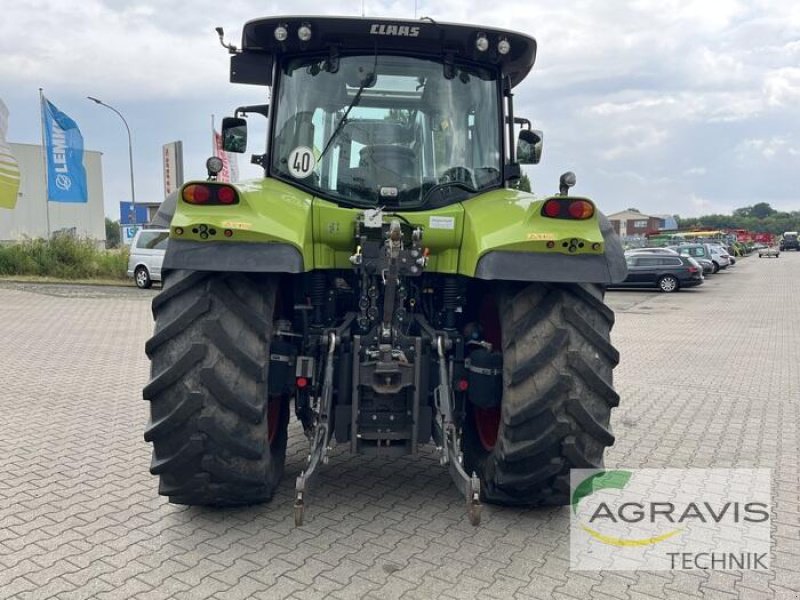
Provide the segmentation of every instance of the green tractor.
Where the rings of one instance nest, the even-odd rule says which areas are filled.
[[[523,506],[568,504],[570,468],[602,468],[605,448],[614,443],[609,412],[619,402],[611,378],[619,357],[609,338],[615,315],[604,303],[604,285],[626,278],[623,250],[607,219],[588,198],[567,195],[575,175],[562,175],[559,193],[542,199],[515,189],[523,165],[539,162],[543,135],[513,113],[513,90],[533,68],[536,40],[516,32],[438,22],[308,16],[263,18],[246,23],[240,49],[219,39],[231,54],[231,82],[265,86],[272,91],[269,105],[242,106],[222,122],[223,146],[230,152],[246,151],[248,114],[268,119],[266,151],[251,158],[264,169],[264,178],[235,184],[219,181],[220,160],[208,159],[209,180],[188,182],[161,212],[170,229],[163,290],[154,300],[155,333],[146,346],[152,378],[143,391],[152,411],[144,439],[154,444],[151,472],[160,477],[159,492],[178,504],[226,506],[270,501],[283,475],[291,411],[309,439],[308,463],[296,481],[294,518],[301,525],[311,486],[335,441],[357,454],[391,457],[417,454],[422,444],[432,443],[466,501],[470,522],[479,523],[481,502]]]

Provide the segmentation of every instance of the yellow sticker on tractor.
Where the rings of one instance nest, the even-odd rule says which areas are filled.
[[[252,229],[252,224],[245,222],[230,221],[226,221],[222,223],[223,227],[235,229],[246,230]]]

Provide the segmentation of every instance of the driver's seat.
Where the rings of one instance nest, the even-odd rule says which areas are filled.
[[[380,185],[398,187],[412,179],[416,184],[419,179],[419,166],[416,154],[410,147],[392,144],[377,144],[363,147],[360,151],[359,166],[368,170],[371,174],[370,179]]]

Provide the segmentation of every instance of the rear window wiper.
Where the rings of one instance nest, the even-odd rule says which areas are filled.
[[[375,84],[377,77],[377,53],[375,56],[375,62],[372,73],[365,74],[357,91],[353,99],[347,107],[342,117],[337,124],[334,130],[325,145],[317,161],[320,162],[328,150],[343,128],[352,109],[359,104],[362,95],[365,88]]]

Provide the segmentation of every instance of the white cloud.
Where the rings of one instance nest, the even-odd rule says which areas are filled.
[[[684,171],[684,175],[689,176],[703,176],[707,174],[707,169],[704,167],[693,167]]]
[[[652,177],[646,176],[639,172],[627,170],[628,171],[611,171],[597,167],[597,172],[611,179],[615,179],[625,181],[636,184],[646,186],[667,186],[675,183],[675,179],[671,177]]]
[[[800,156],[800,150],[792,145],[786,137],[773,137],[764,139],[748,139],[740,143],[736,149],[736,153],[740,161],[745,162],[751,161],[755,156],[759,156],[767,160],[771,160],[782,155],[796,156]]]
[[[630,155],[634,155],[651,148],[661,145],[668,138],[669,134],[667,130],[658,128],[651,125],[644,124],[640,125],[629,125],[622,128],[614,133],[614,145],[607,149],[603,149],[597,154],[605,160],[613,160]]]
[[[726,206],[718,204],[707,198],[695,194],[691,194],[688,199],[691,213],[695,215],[699,215],[725,212],[726,210],[730,210]]]
[[[772,106],[784,106],[793,105],[796,107],[800,100],[800,68],[796,67],[787,67],[769,71],[764,78],[764,92],[767,98],[768,104]]]

